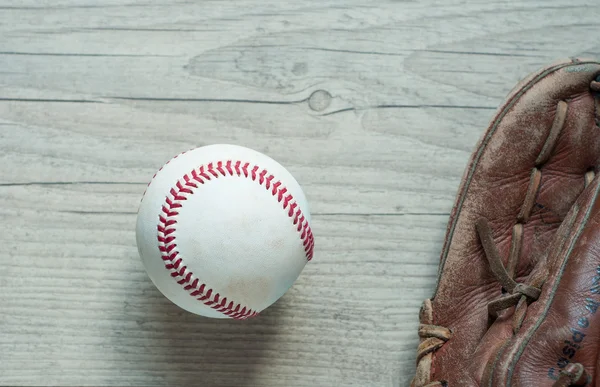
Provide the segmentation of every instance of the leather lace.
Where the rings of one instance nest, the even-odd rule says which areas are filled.
[[[600,92],[600,75],[598,75],[595,80],[592,81],[590,85],[591,90],[595,92]]]
[[[488,311],[491,317],[496,319],[498,312],[525,302],[528,304],[538,299],[540,295],[541,291],[538,287],[516,282],[508,272],[503,263],[495,243],[493,239],[493,235],[486,218],[481,218],[476,223],[476,229],[484,249],[490,268],[496,279],[502,286],[509,295],[490,302],[488,305]]]
[[[554,382],[553,387],[561,387],[582,386],[586,386],[591,380],[590,376],[585,370],[582,364],[578,363],[569,363],[560,373],[559,379]]]
[[[514,280],[523,240],[523,225],[529,221],[541,183],[542,172],[541,168],[549,160],[567,119],[568,105],[567,101],[559,101],[556,107],[556,114],[548,135],[532,170],[525,198],[517,217],[517,221],[512,230],[512,242],[506,268],[501,258],[487,219],[481,218],[476,223],[476,231],[484,249],[489,266],[496,280],[501,284],[507,295],[488,303],[488,313],[492,319],[497,318],[499,312],[515,306],[513,318],[513,334],[517,333],[523,323],[528,305],[539,298],[547,271],[542,270],[529,278],[529,284],[519,283]],[[453,337],[453,332],[448,328],[434,324],[432,301],[426,298],[421,309],[419,334],[421,341],[418,348],[417,363],[417,372],[410,387],[449,387],[446,381],[432,381],[430,377],[434,353]],[[590,378],[581,364],[572,362],[562,370],[553,387],[585,386]],[[590,84],[591,91],[600,94],[600,74]],[[600,98],[595,99],[596,126],[600,127]],[[595,178],[595,171],[591,169],[584,174],[585,187]]]

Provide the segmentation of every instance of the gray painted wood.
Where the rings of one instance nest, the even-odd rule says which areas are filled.
[[[28,0],[0,2],[0,213],[3,220],[0,259],[0,379],[1,385],[210,386],[406,386],[414,369],[418,309],[423,298],[431,296],[448,215],[468,156],[500,101],[521,77],[555,59],[568,56],[600,57],[600,11],[594,1],[455,1],[305,2],[275,1],[187,2],[92,0],[42,2]],[[257,319],[241,322],[206,319],[184,312],[165,299],[151,284],[138,257],[133,234],[137,205],[150,176],[167,160],[185,149],[217,142],[237,143],[266,153],[286,166],[303,186],[311,205],[316,241],[316,256],[290,291]]]

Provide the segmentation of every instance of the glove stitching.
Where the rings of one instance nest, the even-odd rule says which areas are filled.
[[[511,244],[507,267],[503,263],[494,241],[487,219],[481,218],[476,223],[476,229],[485,251],[490,267],[496,278],[509,295],[493,301],[488,304],[488,312],[494,319],[500,311],[511,307],[516,306],[513,321],[513,334],[517,333],[523,323],[527,306],[532,302],[538,299],[541,293],[541,283],[535,283],[534,286],[522,283],[518,283],[514,280],[517,266],[520,257],[523,235],[523,225],[528,222],[541,185],[542,167],[549,159],[557,143],[558,138],[564,127],[568,111],[568,103],[560,100],[557,105],[555,117],[549,133],[532,169],[526,194],[521,208],[517,217],[517,223],[513,226]],[[417,367],[425,365],[422,359],[426,356],[430,357],[452,337],[452,333],[450,329],[432,324],[432,308],[431,299],[426,299],[423,306],[428,305],[430,319],[422,319],[419,333],[424,342],[430,338],[428,346],[418,349],[427,351],[417,358]],[[586,373],[581,364],[577,363],[572,367],[564,370],[554,387],[565,387],[573,385],[586,385],[580,383],[588,378]],[[595,123],[600,129],[600,94],[595,99]],[[585,187],[589,185],[595,176],[595,171],[591,169],[584,174]],[[427,387],[448,386],[446,381],[433,381],[429,379],[429,383],[423,386]],[[600,93],[600,75],[596,80],[591,82],[590,87],[592,91]],[[429,370],[425,370],[430,377],[433,366],[432,362],[427,363]]]
[[[517,222],[513,228],[513,238],[508,259],[508,271],[503,263],[494,241],[487,219],[481,218],[476,223],[476,229],[479,237],[482,242],[489,265],[497,280],[510,295],[488,303],[488,312],[495,319],[499,311],[518,305],[524,305],[517,314],[513,322],[513,331],[517,332],[523,322],[527,304],[537,300],[541,292],[540,288],[525,284],[515,283],[514,278],[521,251],[523,228],[523,224],[529,220],[534,203],[540,188],[542,175],[541,168],[549,159],[556,145],[559,136],[564,126],[568,110],[568,104],[564,101],[558,101],[556,113],[552,126],[532,169],[525,197],[517,218]],[[421,327],[419,332],[422,340],[418,350],[417,365],[417,373],[424,373],[428,375],[429,383],[424,387],[443,386],[444,381],[431,381],[430,377],[433,372],[432,359],[433,353],[444,345],[452,337],[451,332],[448,328],[432,325],[433,313],[431,299],[426,299],[421,310]],[[433,332],[437,333],[442,332],[448,333],[441,337],[433,336]],[[427,366],[430,370],[423,370]]]
[[[536,159],[535,164],[530,175],[530,179],[524,201],[517,217],[517,222],[513,229],[513,238],[506,268],[503,263],[494,241],[492,232],[487,219],[481,218],[476,223],[476,230],[484,248],[485,254],[491,269],[496,278],[509,295],[493,301],[488,304],[488,311],[493,320],[497,317],[499,311],[518,305],[519,311],[515,314],[513,322],[513,332],[517,332],[522,324],[527,305],[534,301],[539,297],[541,290],[537,287],[525,284],[518,284],[514,279],[521,251],[523,225],[529,221],[535,200],[538,195],[541,184],[543,166],[549,159],[558,141],[560,134],[564,128],[568,111],[568,103],[564,101],[559,101],[556,108],[556,113],[548,135],[541,150]]]

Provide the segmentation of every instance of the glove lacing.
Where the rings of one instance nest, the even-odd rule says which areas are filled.
[[[561,387],[582,386],[586,386],[591,380],[590,376],[585,370],[582,364],[578,363],[570,363],[564,368],[566,369],[561,370],[559,378],[553,385],[553,387]]]
[[[517,305],[519,309],[523,309],[525,303],[529,304],[538,299],[542,290],[538,287],[516,282],[507,271],[501,259],[497,248],[494,242],[492,232],[489,226],[487,219],[481,218],[476,223],[476,229],[482,244],[490,267],[497,281],[501,284],[503,288],[509,295],[493,301],[488,304],[488,312],[494,320],[498,315],[498,312]]]
[[[541,293],[541,282],[534,278],[531,282],[539,283],[539,287],[516,282],[507,271],[500,257],[497,247],[493,240],[493,236],[487,220],[483,218],[476,221],[476,230],[484,249],[489,264],[493,274],[509,295],[488,303],[488,312],[493,319],[497,317],[499,312],[516,305],[513,329],[517,333],[523,320],[527,306],[532,302],[538,299]],[[452,331],[447,328],[431,324],[432,320],[431,300],[426,300],[421,309],[421,321],[427,323],[422,323],[419,328],[419,335],[423,340],[418,348],[417,363],[420,367],[422,360],[426,357],[430,358],[432,353],[441,347],[452,337]],[[554,382],[553,387],[585,386],[589,380],[589,376],[581,363],[570,363],[560,373],[559,379]],[[431,381],[422,387],[449,387],[446,381]]]
[[[509,260],[511,275],[507,270],[502,261],[494,241],[487,219],[483,218],[476,221],[476,229],[483,246],[490,267],[495,277],[509,295],[493,301],[488,304],[488,313],[492,319],[497,318],[499,312],[516,305],[513,322],[513,333],[517,333],[523,322],[527,306],[539,298],[544,278],[539,277],[531,279],[532,285],[517,283],[511,276],[514,272],[516,261],[511,259],[513,254],[512,248]],[[429,380],[433,352],[442,347],[452,336],[452,331],[448,328],[433,324],[432,307],[431,300],[427,299],[423,304],[420,315],[419,335],[422,340],[418,347],[417,360],[417,375],[413,380],[410,386],[416,386],[424,380]],[[563,127],[568,105],[565,101],[560,101],[557,106],[557,113],[549,135],[549,141],[544,146],[536,161],[536,165],[541,165],[546,162]],[[570,363],[560,373],[559,379],[554,383],[553,387],[585,386],[589,377],[581,363]],[[526,221],[533,206],[534,196],[539,186],[541,177],[538,169],[534,168],[523,207],[518,217]],[[433,381],[426,384],[419,384],[423,387],[448,387],[447,381]],[[590,88],[593,92],[600,93],[600,74],[590,84]],[[596,125],[600,128],[600,98],[596,98]],[[589,185],[596,174],[592,171],[588,171],[585,176],[585,185]],[[513,240],[515,234],[521,235],[523,225],[517,224],[513,230]]]

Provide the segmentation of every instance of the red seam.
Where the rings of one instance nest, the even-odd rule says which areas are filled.
[[[152,182],[159,172],[171,162],[179,157],[184,154],[194,149],[190,149],[182,152],[174,157],[166,163],[161,167],[160,166],[159,170],[155,173],[143,192],[141,200],[144,198],[148,188]]]
[[[178,283],[193,297],[207,306],[234,319],[245,319],[257,316],[258,312],[224,297],[219,294],[195,277],[192,271],[188,269],[176,248],[176,238],[174,234],[176,230],[178,211],[173,211],[183,206],[181,202],[185,201],[199,186],[194,181],[204,184],[208,181],[221,176],[242,176],[249,178],[265,188],[282,205],[285,212],[292,221],[292,225],[296,230],[301,240],[308,262],[313,258],[314,246],[314,240],[311,228],[293,196],[287,192],[287,188],[279,181],[272,182],[275,178],[267,170],[255,165],[249,170],[250,163],[238,161],[227,160],[226,162],[220,161],[201,166],[182,177],[169,192],[162,207],[157,228],[158,247],[166,268],[174,279]]]

